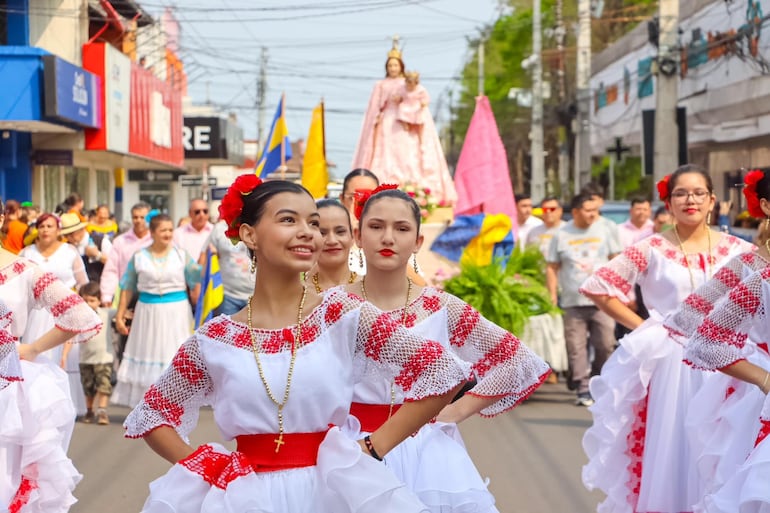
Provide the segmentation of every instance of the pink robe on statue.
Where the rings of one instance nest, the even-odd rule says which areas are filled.
[[[377,82],[371,96],[364,120],[360,136],[352,164],[352,168],[365,168],[370,170],[377,176],[381,183],[417,183],[424,187],[428,187],[439,202],[450,204],[455,203],[457,196],[431,115],[425,115],[421,130],[407,130],[399,119],[399,105],[405,93],[404,78],[386,78]]]

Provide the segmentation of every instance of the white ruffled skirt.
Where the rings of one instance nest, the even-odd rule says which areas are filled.
[[[67,375],[57,366],[45,359],[41,358],[34,362],[21,361],[23,381],[12,383],[0,392],[0,482],[0,511],[37,512],[55,513],[66,512],[77,501],[71,493],[82,477],[77,471],[66,454],[75,421],[75,410],[71,400]]]
[[[456,424],[442,423],[426,424],[414,435],[406,439],[386,455],[384,459],[386,465],[428,508],[431,513],[497,513],[494,496],[487,490],[488,482],[482,478],[467,452]],[[360,431],[360,425],[355,417],[349,415],[345,430],[358,440],[368,434]]]
[[[358,443],[334,427],[329,430],[319,448],[317,466],[270,472],[254,472],[243,454],[229,451],[217,443],[201,445],[194,455],[175,465],[163,476],[150,484],[150,495],[143,508],[144,513],[389,513],[428,513],[428,509],[380,462],[363,453]]]
[[[770,431],[770,396],[767,397],[763,409],[761,434],[762,438],[738,470],[733,473],[719,490],[705,497],[703,503],[703,511],[711,513],[770,513],[770,439],[767,435]]]
[[[598,507],[599,513],[668,512],[689,512],[702,495],[694,458],[689,448],[685,426],[687,407],[705,379],[705,373],[689,367],[682,362],[683,348],[668,336],[667,332],[657,320],[650,319],[621,340],[621,344],[605,364],[600,375],[591,379],[590,390],[596,403],[589,409],[593,415],[593,424],[584,435],[583,446],[589,460],[583,469],[583,481],[588,490],[599,488],[608,496]]]
[[[690,437],[690,447],[696,459],[699,476],[702,482],[704,493],[709,494],[715,492],[736,473],[751,452],[761,426],[760,415],[766,395],[756,386],[717,372],[713,378],[708,379],[692,400],[688,413],[686,427]],[[755,349],[752,343],[745,355],[749,361],[763,368],[770,370],[770,356],[762,350]],[[693,510],[703,512],[703,505],[698,503]]]
[[[117,383],[111,397],[111,403],[133,407],[137,405],[148,388],[157,381],[161,374],[170,363],[182,343],[191,335],[193,321],[190,306],[187,301],[179,301],[164,303],[147,304],[139,301],[136,306],[133,320],[123,357],[117,373]]]

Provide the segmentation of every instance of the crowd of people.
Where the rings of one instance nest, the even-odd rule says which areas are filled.
[[[315,202],[301,185],[243,175],[227,190],[216,225],[210,222],[209,204],[197,198],[189,202],[189,222],[183,225],[139,202],[131,208],[131,225],[122,231],[102,206],[85,216],[75,194],[56,215],[10,201],[4,209],[0,266],[0,406],[10,414],[0,428],[0,452],[8,468],[0,486],[0,504],[12,511],[68,511],[79,475],[65,454],[76,413],[84,423],[109,424],[108,403],[134,408],[125,421],[126,437],[141,438],[173,467],[152,484],[143,511],[246,511],[267,506],[270,511],[366,511],[495,512],[495,500],[462,443],[457,425],[473,415],[494,416],[517,406],[553,375],[546,360],[460,299],[426,283],[414,258],[423,246],[420,208],[410,196],[362,168],[347,174],[340,197]],[[760,234],[761,249],[725,230],[711,230],[709,216],[730,206],[717,204],[709,174],[699,166],[681,166],[657,186],[665,208],[654,213],[649,199],[632,199],[627,222],[618,225],[601,215],[602,191],[591,185],[573,197],[568,218],[557,198],[543,199],[536,219],[530,197],[518,196],[517,244],[537,246],[547,263],[545,280],[552,301],[562,309],[564,338],[554,337],[569,362],[568,384],[576,392],[576,405],[590,407],[594,422],[584,435],[584,483],[607,494],[600,511],[725,512],[763,511],[770,503],[764,479],[770,465],[766,436],[770,431],[765,395],[770,389],[770,359],[764,339],[770,241]],[[193,331],[192,308],[201,293],[202,266],[212,252],[220,257],[224,298],[214,318]],[[222,437],[238,442],[233,452],[214,442],[192,447],[187,440],[203,405],[211,405]],[[747,176],[746,195],[752,217],[770,219],[770,177],[756,170]]]

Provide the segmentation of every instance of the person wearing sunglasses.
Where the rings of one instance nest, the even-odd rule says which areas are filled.
[[[174,232],[173,240],[176,246],[182,249],[195,258],[205,249],[208,240],[213,229],[213,225],[209,220],[209,210],[207,202],[199,198],[190,201],[189,211],[190,223],[177,228]]]
[[[544,256],[547,255],[549,245],[554,233],[565,223],[562,219],[563,209],[559,201],[556,197],[547,197],[541,201],[540,206],[542,213],[542,224],[534,227],[527,236],[526,245],[537,245]]]

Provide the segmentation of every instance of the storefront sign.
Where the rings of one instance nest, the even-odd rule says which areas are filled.
[[[182,132],[183,120],[181,102],[181,92],[173,88],[170,84],[159,79],[149,70],[143,68],[136,63],[131,64],[131,134],[129,148],[130,153],[175,166],[182,167],[184,163],[184,151],[182,143]]]
[[[178,180],[180,186],[187,187],[198,187],[203,185],[203,175],[181,175]],[[217,177],[211,176],[207,176],[207,185],[211,187],[215,187],[218,183]]]
[[[72,166],[74,161],[72,150],[35,150],[32,155],[32,158],[35,165],[66,166]]]
[[[162,170],[128,170],[128,180],[134,182],[140,182],[171,183],[175,182],[186,172],[181,170],[177,171],[171,170],[166,171]]]
[[[44,69],[44,113],[46,117],[65,122],[72,123],[89,128],[101,128],[101,123],[99,97],[101,93],[101,84],[99,78],[95,75],[62,59],[52,55],[43,56]]]
[[[103,85],[102,99],[104,107],[100,113],[101,121],[101,128],[97,130],[90,130],[86,132],[86,150],[105,150],[128,154],[130,129],[129,122],[131,87],[130,75],[131,71],[131,62],[129,58],[107,43],[91,43],[83,46],[83,67],[101,78]]]
[[[184,117],[183,139],[186,159],[217,160],[238,165],[243,163],[243,134],[241,128],[228,119],[216,117]]]

